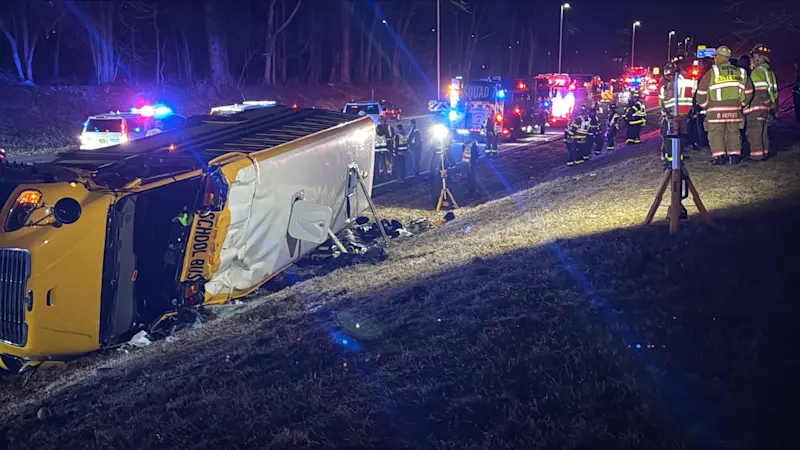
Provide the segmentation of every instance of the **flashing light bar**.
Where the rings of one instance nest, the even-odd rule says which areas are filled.
[[[172,113],[171,108],[163,105],[157,105],[153,106],[149,105],[146,105],[140,108],[131,108],[131,113],[138,114],[144,117],[161,117],[166,116]]]

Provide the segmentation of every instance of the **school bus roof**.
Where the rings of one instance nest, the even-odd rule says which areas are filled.
[[[303,108],[294,109],[283,106],[269,108],[258,108],[231,115],[221,116],[195,116],[188,119],[185,127],[100,150],[66,152],[59,155],[52,164],[78,168],[95,173],[95,179],[106,174],[127,179],[143,176],[151,176],[183,170],[194,170],[205,167],[211,160],[225,154],[235,152],[250,153],[267,149],[349,122],[363,119],[337,112],[319,109]]]

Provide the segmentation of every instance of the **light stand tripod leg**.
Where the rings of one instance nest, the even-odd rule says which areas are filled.
[[[663,196],[671,178],[671,170],[668,170],[665,172],[665,176],[659,188],[656,196],[645,219],[644,225],[649,225],[652,221],[662,201]]]
[[[670,233],[674,233],[678,230],[681,212],[682,211],[681,186],[681,169],[671,169],[671,202],[668,213],[670,222],[669,227]]]
[[[360,185],[364,193],[366,199],[380,231],[383,238],[385,244],[388,245],[389,243],[388,237],[385,231],[382,221],[372,200],[370,193],[362,176],[360,169],[357,164],[353,164],[349,167],[353,169]]]

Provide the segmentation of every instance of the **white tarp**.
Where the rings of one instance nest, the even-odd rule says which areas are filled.
[[[316,248],[317,244],[299,241],[289,236],[287,231],[293,202],[299,193],[303,193],[303,200],[329,206],[333,212],[331,228],[336,233],[347,225],[346,199],[348,165],[356,162],[365,176],[367,187],[371,192],[374,155],[374,125],[369,121],[363,121],[360,126],[352,125],[343,128],[341,133],[273,157],[267,152],[261,160],[238,171],[235,180],[228,180],[230,184],[228,203],[231,221],[222,246],[219,268],[205,286],[206,292],[214,296],[238,290],[250,290],[275,273]],[[354,217],[366,209],[368,204],[362,190],[358,188],[351,201],[351,215]]]

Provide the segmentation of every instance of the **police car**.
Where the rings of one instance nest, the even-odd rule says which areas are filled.
[[[122,144],[170,129],[178,128],[185,122],[185,118],[172,112],[170,108],[163,105],[146,105],[140,108],[134,108],[129,112],[111,112],[104,114],[90,116],[84,123],[83,129],[80,138],[80,150],[93,150]]]

